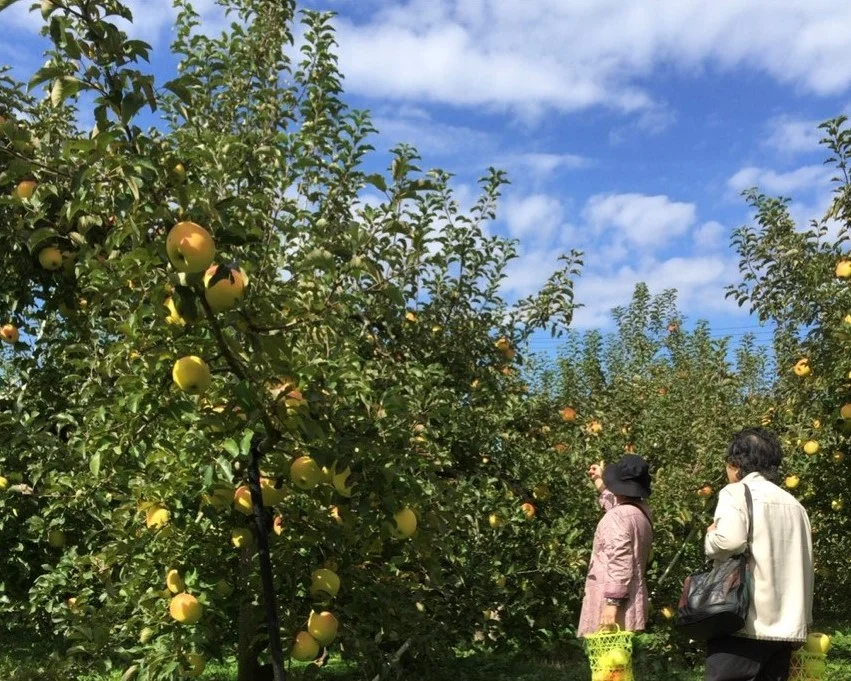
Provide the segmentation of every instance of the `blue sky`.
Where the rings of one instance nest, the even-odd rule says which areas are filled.
[[[349,104],[372,110],[381,133],[374,145],[382,151],[401,141],[419,147],[426,167],[441,167],[456,173],[459,198],[472,201],[476,178],[491,164],[507,169],[511,178],[494,231],[520,239],[522,257],[513,265],[505,293],[510,297],[531,293],[543,282],[560,252],[574,247],[586,251],[586,270],[577,284],[578,328],[609,326],[608,309],[628,301],[636,281],[646,281],[654,291],[675,286],[688,319],[708,318],[717,330],[738,336],[757,324],[723,297],[724,285],[736,281],[736,260],[728,245],[730,230],[750,220],[739,191],[751,186],[794,199],[793,214],[802,221],[823,214],[831,192],[815,125],[851,108],[851,3],[841,0],[536,0],[308,0],[301,5],[340,12],[336,22]],[[12,64],[21,79],[41,65],[41,45],[35,36],[41,17],[26,15],[27,0],[0,15],[0,62]],[[134,0],[137,22],[130,32],[152,43],[159,54],[152,67],[160,83],[173,76],[173,61],[163,54],[169,45],[173,13],[168,0]],[[225,25],[214,0],[196,2],[212,33]]]

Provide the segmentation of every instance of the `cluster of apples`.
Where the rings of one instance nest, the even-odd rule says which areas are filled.
[[[632,678],[630,668],[631,656],[630,651],[625,648],[619,647],[605,652],[596,659],[592,665],[593,669],[592,674],[592,681],[627,681]]]
[[[187,275],[203,275],[204,297],[211,311],[216,314],[234,308],[243,297],[248,283],[248,278],[243,270],[220,264],[213,263],[216,253],[215,240],[205,228],[192,221],[181,221],[170,230],[166,240],[166,252],[173,267],[180,273]],[[178,388],[191,395],[201,395],[209,389],[211,382],[210,369],[203,359],[194,355],[179,358],[173,366],[172,377]],[[170,313],[168,319],[172,323],[186,323],[185,318],[176,299],[172,297],[165,301]]]
[[[203,613],[203,606],[196,597],[186,592],[186,586],[183,578],[177,569],[167,569],[165,580],[167,589],[166,594],[174,594],[169,603],[169,613],[172,619],[181,624],[188,625],[193,625],[200,621]],[[184,675],[191,678],[199,677],[203,672],[206,666],[206,659],[202,654],[195,652],[186,653],[185,660]],[[142,632],[141,639],[149,639],[153,632],[147,629]]]
[[[793,654],[790,678],[799,681],[819,681],[825,678],[826,670],[826,656],[832,645],[830,637],[822,633],[813,632],[808,635],[806,642],[802,649],[796,650]]]
[[[791,369],[798,378],[808,378],[812,373],[812,367],[809,358],[804,357],[797,360]],[[803,442],[798,441],[802,450],[806,455],[815,456],[821,451],[821,445],[818,439],[811,438]],[[838,262],[835,272],[836,276],[841,279],[851,278],[851,260],[843,259]],[[785,477],[784,483],[787,489],[794,490],[800,485],[801,479],[799,475],[793,473]],[[844,403],[839,410],[840,419],[851,420],[851,403]],[[834,498],[831,502],[831,508],[836,512],[841,512],[844,508],[844,500]],[[837,450],[832,457],[836,463],[841,463],[845,456],[843,452]],[[821,427],[821,421],[817,419],[812,422],[813,429],[818,431]],[[851,323],[851,313],[845,317],[845,324]]]
[[[339,623],[334,614],[327,610],[318,611],[312,610],[308,618],[305,630],[300,631],[296,636],[291,648],[291,657],[298,661],[308,662],[314,660],[319,654],[322,647],[330,645],[337,636]],[[310,594],[318,602],[327,604],[337,596],[341,585],[340,577],[332,570],[328,568],[321,568],[314,571],[311,577]]]

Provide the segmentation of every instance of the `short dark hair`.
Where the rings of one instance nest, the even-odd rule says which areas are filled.
[[[745,428],[734,435],[729,445],[726,459],[727,463],[738,468],[740,479],[753,472],[758,472],[771,481],[777,483],[780,478],[780,467],[783,455],[780,440],[774,432],[763,428]]]

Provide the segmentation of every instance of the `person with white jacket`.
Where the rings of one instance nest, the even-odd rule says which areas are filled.
[[[806,641],[808,629],[812,623],[812,608],[814,579],[811,528],[807,512],[797,499],[778,486],[782,451],[779,440],[773,432],[760,428],[750,428],[737,433],[730,443],[726,458],[727,477],[730,483],[720,491],[713,524],[708,528],[705,540],[705,553],[711,559],[722,560],[742,553],[748,546],[748,514],[743,485],[749,486],[753,500],[753,539],[750,564],[753,580],[751,605],[744,627],[733,635],[712,639],[708,643],[705,681],[787,681],[789,674],[792,650]]]

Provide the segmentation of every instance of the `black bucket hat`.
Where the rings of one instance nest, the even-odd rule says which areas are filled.
[[[648,498],[651,494],[651,478],[648,464],[644,458],[638,455],[628,454],[616,463],[605,467],[603,471],[603,480],[606,488],[614,494],[618,495],[641,498]]]

